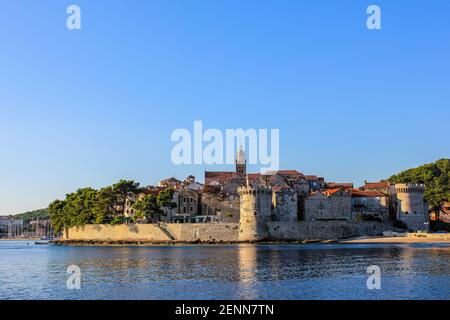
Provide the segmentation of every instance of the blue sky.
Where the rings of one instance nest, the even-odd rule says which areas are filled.
[[[168,176],[184,177],[192,173],[202,180],[204,170],[233,170],[225,166],[173,166],[170,157],[172,131],[178,128],[192,129],[194,120],[202,120],[205,128],[280,128],[280,167],[323,176],[329,181],[351,181],[359,185],[365,180],[378,180],[404,169],[449,156],[450,144],[450,87],[450,1],[365,1],[185,0],[118,1],[56,0],[41,1],[27,0],[7,1],[1,0],[0,17],[0,215],[44,207],[53,200],[80,187],[99,187],[111,184],[122,178],[134,179],[146,186]],[[382,30],[369,31],[366,27],[366,7],[371,4],[380,5],[382,13]],[[80,5],[82,30],[69,31],[66,27],[66,7],[71,4]]]

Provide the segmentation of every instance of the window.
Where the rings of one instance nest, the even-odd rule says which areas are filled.
[[[186,207],[183,207],[183,213],[186,213]]]
[[[190,212],[193,212],[193,207],[190,207]]]

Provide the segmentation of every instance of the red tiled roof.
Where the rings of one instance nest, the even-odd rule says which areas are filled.
[[[247,174],[247,177],[250,179],[248,180],[252,180],[257,179],[261,177],[261,174],[259,173],[249,173],[251,174]]]
[[[289,186],[285,185],[281,185],[277,186],[273,186],[272,189],[275,193],[276,192],[283,190],[289,190],[290,188]]]
[[[350,193],[352,197],[385,197],[388,196],[384,193],[379,191],[371,190],[366,191],[358,189],[356,189],[352,188],[354,189],[349,189],[349,193]]]
[[[329,182],[327,183],[328,187],[333,188],[342,188],[346,189],[349,188],[353,188],[353,183],[339,183],[333,182]]]
[[[277,174],[284,175],[303,175],[303,174],[296,170],[279,170],[278,169]]]
[[[341,188],[336,188],[334,189],[329,189],[322,192],[323,194],[327,196],[331,196],[335,194],[341,190]]]
[[[210,172],[212,171],[205,171],[205,178],[211,179],[216,178],[227,178],[232,177],[237,174],[234,172],[222,172],[216,171]]]
[[[304,175],[300,172],[296,170],[280,170],[276,171],[270,170],[264,173],[266,174],[263,175],[272,175],[289,176],[293,176],[291,175],[298,176],[302,176]]]
[[[365,184],[362,188],[365,189],[379,189],[388,188],[390,185],[391,184],[387,181],[382,181],[378,182],[369,182]]]

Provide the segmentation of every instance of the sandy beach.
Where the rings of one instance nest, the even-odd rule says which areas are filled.
[[[400,243],[398,244],[407,243],[412,243],[410,244],[419,243],[443,243],[450,244],[450,236],[446,235],[439,236],[435,235],[432,237],[414,237],[410,236],[406,237],[362,237],[350,239],[343,240],[337,241],[340,243]]]

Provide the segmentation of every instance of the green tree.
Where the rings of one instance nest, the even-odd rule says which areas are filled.
[[[115,208],[116,198],[112,186],[101,188],[97,193],[95,204],[93,209],[93,213],[95,217],[94,223],[99,224],[111,222],[117,214]]]
[[[171,209],[176,208],[177,205],[176,204],[173,200],[174,189],[172,188],[168,188],[166,189],[165,189],[160,192],[159,193],[157,197],[157,203],[159,207],[163,207]]]
[[[49,205],[48,210],[51,219],[51,223],[56,233],[62,231],[64,227],[68,224],[66,212],[65,213],[64,209],[66,205],[66,201],[62,200],[55,200]]]
[[[52,225],[55,231],[59,232],[66,228],[88,224],[95,222],[95,217],[93,209],[95,205],[97,196],[97,190],[90,188],[86,188],[80,189],[73,193],[67,194],[65,200],[56,200],[50,204],[48,209]]]
[[[64,208],[65,213],[69,218],[69,226],[80,226],[91,223],[95,222],[94,208],[96,201],[97,190],[90,188],[85,188],[83,189],[79,189],[74,193],[66,195],[66,204]]]
[[[112,186],[112,191],[114,199],[115,205],[115,215],[123,217],[125,213],[125,209],[126,201],[136,195],[140,191],[139,187],[139,183],[132,180],[121,180]]]
[[[149,194],[142,197],[135,202],[132,206],[132,207],[135,211],[137,216],[137,218],[144,217],[144,216],[149,220],[153,219],[154,218],[159,218],[162,213],[162,209],[161,211],[159,204],[158,206],[157,196],[156,196],[152,194]]]

